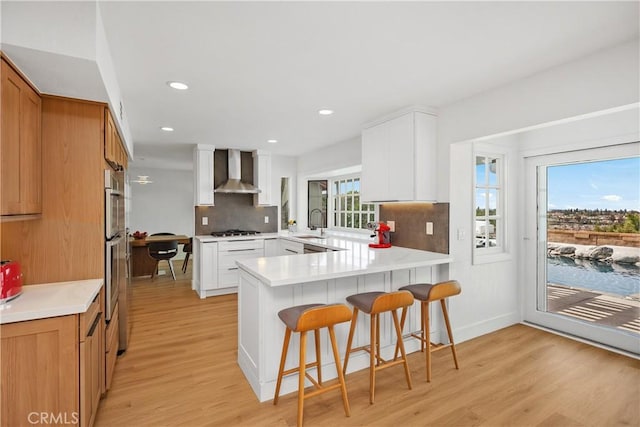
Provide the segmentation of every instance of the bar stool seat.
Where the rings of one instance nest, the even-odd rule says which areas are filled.
[[[351,310],[344,304],[307,304],[284,309],[279,312],[278,316],[286,326],[284,341],[275,393],[273,401],[274,405],[278,403],[280,389],[283,376],[297,372],[299,377],[298,390],[298,402],[297,425],[301,427],[303,420],[303,408],[305,399],[329,391],[340,388],[346,416],[350,416],[350,410],[345,382],[333,328],[335,324],[346,322],[351,319]],[[328,386],[322,386],[320,339],[319,330],[324,327],[328,329],[338,376],[338,383]],[[297,367],[284,371],[288,348],[292,332],[300,332],[299,364]],[[314,330],[316,358],[316,362],[306,363],[306,333]],[[304,386],[305,378],[309,379],[317,390],[305,394]],[[316,366],[317,374],[317,380],[312,377],[305,370]]]
[[[414,299],[411,293],[407,291],[399,291],[389,293],[377,291],[351,295],[345,299],[354,306],[343,369],[345,375],[350,353],[361,350],[369,351],[370,357],[370,403],[374,404],[375,390],[375,375],[376,371],[403,363],[408,388],[412,389],[410,374],[402,337],[401,323],[398,319],[397,310],[402,307],[402,324],[405,320],[407,308],[413,304]],[[385,361],[380,354],[380,314],[391,311],[397,339],[397,345],[401,352],[401,360],[394,357],[393,361]],[[370,315],[370,345],[356,348],[352,348],[352,344],[359,310]]]
[[[432,284],[414,284],[401,287],[400,290],[410,291],[415,299],[421,301],[421,320],[422,326],[421,330],[410,334],[421,341],[421,351],[426,350],[426,371],[427,381],[430,382],[432,374],[431,369],[431,353],[435,351],[450,347],[456,369],[459,369],[459,365],[457,355],[446,304],[446,299],[461,293],[461,287],[458,281],[454,280],[450,280]],[[449,340],[449,344],[435,344],[430,342],[430,332],[429,303],[440,300],[441,307],[447,330]],[[404,318],[402,325],[404,327]]]

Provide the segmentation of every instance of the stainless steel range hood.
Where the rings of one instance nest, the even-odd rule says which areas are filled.
[[[217,193],[229,193],[252,194],[260,193],[262,191],[251,184],[241,181],[241,155],[240,150],[232,149],[228,149],[228,180],[222,184],[213,191]]]

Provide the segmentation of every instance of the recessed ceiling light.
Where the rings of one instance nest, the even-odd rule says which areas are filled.
[[[178,90],[184,90],[188,89],[188,85],[182,82],[176,81],[171,81],[166,83],[172,88]]]
[[[173,132],[175,128],[169,127],[164,126],[166,127],[161,127],[161,130],[168,132]]]
[[[276,139],[270,139],[266,141],[269,143],[270,143],[274,144],[278,142]]]
[[[334,111],[329,109],[322,109],[317,112],[321,115],[330,115],[334,113]]]

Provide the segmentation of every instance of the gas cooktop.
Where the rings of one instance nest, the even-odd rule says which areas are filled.
[[[211,233],[212,236],[217,237],[243,236],[248,236],[260,234],[260,232],[259,231],[247,230],[233,229],[229,229],[231,230],[219,231],[215,231]]]

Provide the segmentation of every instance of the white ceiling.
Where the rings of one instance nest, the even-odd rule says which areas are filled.
[[[266,149],[278,154],[296,155],[359,136],[362,124],[409,105],[440,107],[602,49],[639,37],[638,2],[304,2],[173,2],[106,2],[99,5],[134,144],[134,166],[152,166],[152,162],[189,158],[193,143],[212,144],[219,148]],[[172,79],[189,83],[189,91],[178,92],[165,85]],[[318,116],[321,107],[336,110],[333,116]],[[171,134],[160,130],[162,125],[176,128]],[[266,139],[278,139],[278,144],[267,144]]]

